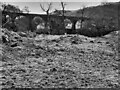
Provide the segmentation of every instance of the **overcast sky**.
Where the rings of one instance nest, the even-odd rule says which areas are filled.
[[[60,11],[61,7],[60,2],[62,1],[66,3],[67,4],[65,8],[67,10],[75,10],[79,9],[84,6],[88,7],[89,6],[95,6],[101,4],[101,2],[119,2],[120,0],[0,0],[0,2],[3,2],[11,4],[17,6],[21,9],[25,8],[24,7],[24,6],[28,6],[30,11],[32,12],[30,13],[45,13],[41,10],[40,6],[40,2],[43,6],[44,4],[45,9],[47,6],[46,7],[48,1],[49,2],[53,2],[52,10],[50,11],[56,10],[54,9],[59,9]]]

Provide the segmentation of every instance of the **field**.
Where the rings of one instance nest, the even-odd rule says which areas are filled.
[[[31,34],[27,34],[23,36],[17,33],[10,31],[5,30],[4,32],[8,32],[10,40],[10,42],[4,43],[0,42],[0,71],[2,74],[0,78],[1,83],[0,84],[1,88],[119,88],[120,84],[120,80],[118,74],[119,74],[118,61],[119,60],[117,50],[117,43],[118,43],[117,39],[117,35],[110,34],[105,36],[101,37],[92,38],[80,35],[37,35],[35,36]]]

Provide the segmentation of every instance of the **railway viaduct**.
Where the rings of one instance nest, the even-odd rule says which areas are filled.
[[[47,21],[48,17],[47,19],[48,16],[45,14],[34,14],[20,13],[7,12],[3,11],[5,12],[2,12],[2,16],[4,16],[9,15],[12,19],[14,21],[16,17],[21,16],[26,16],[24,17],[28,18],[29,22],[29,30],[31,30],[31,23],[35,16],[36,17],[41,17],[46,23]],[[72,25],[71,31],[73,31],[74,30],[75,32],[76,28],[76,22],[80,20],[88,20],[88,18],[79,17],[73,16],[64,16],[64,20],[65,19],[69,19],[71,21]],[[63,19],[63,16],[53,15],[49,15],[50,19],[52,18],[53,19],[62,21],[61,22],[61,23],[58,24],[61,24]]]

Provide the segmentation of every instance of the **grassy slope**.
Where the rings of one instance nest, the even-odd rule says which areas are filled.
[[[118,73],[117,75],[118,70],[117,66],[118,62],[117,61],[118,57],[117,57],[115,52],[116,52],[114,48],[117,47],[113,44],[115,44],[113,40],[108,38],[90,38],[79,35],[78,36],[74,35],[60,36],[56,35],[56,36],[49,35],[45,36],[40,35],[33,39],[31,38],[27,38],[29,39],[21,38],[24,39],[24,42],[18,45],[23,48],[12,48],[3,44],[2,48],[3,46],[2,65],[3,69],[1,71],[3,75],[1,78],[2,83],[3,87],[17,87],[21,88],[26,87],[57,87],[55,88],[62,87],[67,87],[71,88],[76,87],[83,87],[87,88],[88,87],[99,88],[114,87],[118,87],[120,83],[118,77]]]

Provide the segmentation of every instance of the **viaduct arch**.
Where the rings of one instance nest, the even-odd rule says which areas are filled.
[[[2,16],[4,16],[9,15],[12,19],[13,23],[15,19],[15,18],[21,16],[26,16],[24,17],[28,18],[29,22],[29,28],[28,29],[32,31],[31,29],[33,28],[32,25],[32,20],[36,17],[41,17],[46,23],[47,21],[47,15],[45,14],[33,14],[19,13],[7,12],[3,11],[5,12],[2,12]],[[76,22],[82,19],[87,20],[90,18],[86,18],[71,16],[65,16],[65,19],[67,19],[71,21],[72,25],[70,29],[68,30],[71,31],[72,33],[76,33]],[[60,21],[57,23],[61,24],[62,22],[63,17],[62,16],[54,15],[50,15],[50,18],[55,19]],[[51,22],[52,22],[52,21],[51,20]],[[59,26],[59,25],[58,24],[58,26]],[[51,25],[51,27],[52,27],[52,26]]]

